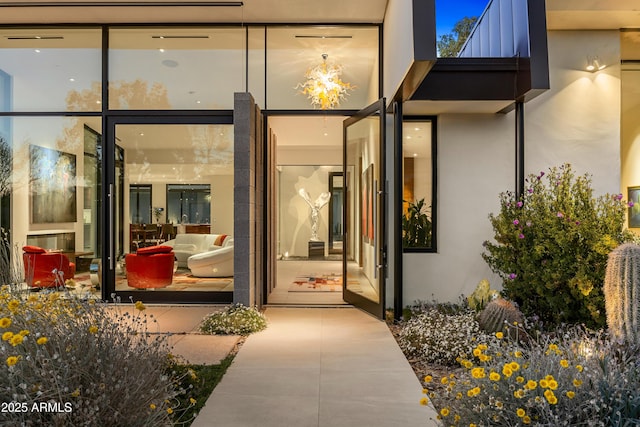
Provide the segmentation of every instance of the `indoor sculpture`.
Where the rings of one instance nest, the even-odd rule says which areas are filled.
[[[331,192],[324,192],[320,194],[320,195],[313,204],[308,193],[304,188],[300,188],[298,192],[301,197],[307,202],[311,209],[311,218],[312,222],[311,233],[310,241],[320,241],[317,234],[318,228],[318,222],[320,209],[326,205],[329,201],[331,197]]]

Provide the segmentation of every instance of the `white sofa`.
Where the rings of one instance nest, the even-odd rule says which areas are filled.
[[[223,247],[233,246],[233,240],[230,236],[215,234],[178,234],[175,239],[167,241],[163,245],[171,246],[175,255],[179,267],[188,267],[187,261],[191,256],[219,249]]]
[[[226,238],[225,241],[230,241],[228,245],[213,250],[190,256],[186,262],[193,276],[198,277],[230,277],[234,275],[234,254],[233,239]]]

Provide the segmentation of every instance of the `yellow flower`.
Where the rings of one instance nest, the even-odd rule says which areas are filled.
[[[519,418],[523,418],[526,414],[525,410],[521,408],[519,408],[516,410],[516,414]]]
[[[531,422],[531,418],[528,416],[524,416],[522,420],[524,424],[530,424]]]
[[[582,380],[576,379],[575,380],[574,378],[573,383],[575,387],[580,387],[582,384]]]
[[[7,308],[8,306],[9,310],[14,311],[20,306],[20,302],[17,300],[13,299],[7,303]]]
[[[520,399],[524,397],[524,391],[521,389],[517,389],[519,390],[515,390],[514,393],[513,393],[516,398]]]
[[[441,409],[440,413],[443,417],[447,417],[449,414],[449,409],[445,407],[446,408]]]
[[[503,339],[504,335],[503,332],[496,332],[495,334],[496,338],[501,339]]]
[[[496,408],[501,409],[503,409],[504,406],[502,402],[501,401],[497,401],[495,404]]]
[[[81,394],[80,393],[79,389],[73,390],[75,391],[71,393],[72,398],[73,397],[77,397]]]
[[[146,307],[143,303],[142,301],[136,301],[135,304],[135,308],[140,311],[142,311],[146,309]]]
[[[14,334],[12,332],[8,331],[2,334],[2,340],[4,341],[8,341],[12,338]]]
[[[522,356],[522,352],[520,351],[515,351],[514,353],[514,357],[519,358],[523,357]]]
[[[537,386],[537,382],[533,380],[529,380],[524,387],[530,390],[534,390]]]
[[[197,400],[191,397],[189,400],[190,400],[190,404],[193,405],[195,405],[197,401],[195,401]]]
[[[445,377],[442,377],[440,382],[442,383],[440,384],[444,384],[443,385],[448,383],[448,377],[444,376]]]
[[[420,398],[420,403],[422,406],[426,406],[428,403],[428,398],[424,397],[421,400]]]
[[[518,376],[517,378],[516,376],[516,380],[518,383],[522,383],[526,380],[521,376]]]
[[[46,337],[41,337],[35,342],[39,345],[43,345],[47,343],[48,342],[48,338]]]
[[[473,351],[473,355],[476,357],[479,357],[481,354],[481,350],[477,348],[476,347]]]
[[[515,362],[511,362],[510,365],[511,370],[515,372],[519,370],[520,369],[520,365],[517,362],[513,361]]]
[[[428,389],[424,388],[422,390],[422,394],[426,394],[425,395],[428,393]]]
[[[553,380],[552,380],[548,382],[548,385],[549,389],[554,390],[555,390],[558,388],[558,384],[557,381]]]
[[[566,394],[566,395],[569,399],[573,399],[575,396],[575,392],[571,391],[567,391]]]
[[[461,417],[457,414],[455,414],[454,417],[454,423],[458,423],[460,421]]]
[[[554,405],[557,404],[558,401],[554,393],[550,390],[546,390],[544,393],[544,396],[550,404]]]
[[[513,373],[511,368],[509,364],[505,364],[507,365],[504,365],[502,372],[505,377],[510,377],[512,374]]]
[[[470,427],[476,427],[478,426],[474,423],[470,423],[469,426]]]
[[[479,344],[478,347],[481,351],[484,351],[488,349],[487,345],[485,344]]]
[[[584,368],[583,367],[582,365],[576,365],[576,370],[577,368],[578,372],[582,372]]]
[[[173,409],[171,408],[167,408],[167,410],[166,410],[168,414],[172,414],[173,413]]]
[[[10,341],[9,341],[11,345],[15,347],[16,346],[22,343],[24,338],[22,335],[17,334],[13,336]]]
[[[490,360],[492,358],[489,356],[484,354],[480,354],[479,359],[482,362],[486,362]]]
[[[96,334],[98,331],[98,327],[94,325],[93,325],[89,327],[88,331],[92,334]]]
[[[8,328],[11,324],[12,322],[10,318],[4,317],[0,319],[0,328]]]
[[[24,336],[29,335],[30,331],[28,330],[21,330],[19,333],[20,335],[24,337]]]
[[[462,393],[460,392],[459,391],[456,395],[456,400],[461,400],[463,397]]]
[[[426,375],[428,376],[425,376],[424,381],[426,383],[430,383],[433,379],[434,378],[430,375]]]
[[[560,360],[560,365],[564,368],[568,368],[569,366],[569,362],[565,359]]]
[[[13,366],[18,363],[19,357],[20,356],[10,356],[6,359],[6,363],[9,367]]]
[[[156,405],[153,403],[152,403],[148,406],[150,406],[150,409],[154,410],[156,409]]]
[[[501,377],[498,373],[494,372],[491,372],[490,376],[489,374],[489,379],[492,381],[499,381]]]
[[[484,369],[485,368],[479,367],[472,369],[471,373],[472,373],[473,378],[482,379],[480,378],[485,378],[486,375]]]
[[[548,381],[545,379],[541,379],[539,382],[540,387],[543,388],[548,388]]]

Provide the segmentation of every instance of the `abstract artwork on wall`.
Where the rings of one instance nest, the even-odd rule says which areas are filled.
[[[31,205],[31,223],[51,223],[76,222],[77,218],[76,199],[76,155],[34,145],[30,145],[30,183]]]

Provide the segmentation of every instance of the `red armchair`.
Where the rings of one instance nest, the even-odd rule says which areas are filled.
[[[175,258],[172,247],[160,245],[142,248],[138,249],[135,254],[127,254],[125,258],[128,286],[139,289],[158,288],[166,287],[171,284],[173,279],[174,265]]]
[[[25,272],[25,278],[28,285],[35,288],[43,288],[54,287],[64,285],[65,281],[74,277],[76,267],[74,263],[70,262],[67,256],[62,253],[56,252],[48,252],[44,249],[36,246],[23,246],[23,261]],[[62,272],[62,281],[57,283],[56,281],[59,277],[60,272]]]

